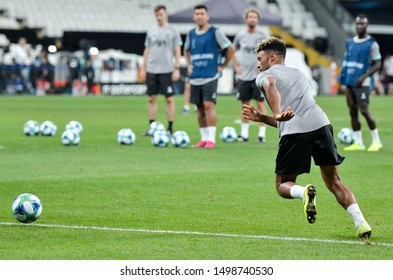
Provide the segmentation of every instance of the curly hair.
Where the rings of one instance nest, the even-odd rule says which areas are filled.
[[[257,44],[256,49],[257,54],[261,51],[272,51],[276,53],[278,55],[285,57],[286,53],[286,48],[285,41],[276,37],[272,36],[273,37],[268,37],[264,39],[259,43]]]

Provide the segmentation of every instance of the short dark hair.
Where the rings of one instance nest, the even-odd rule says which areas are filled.
[[[364,19],[364,18],[368,19],[367,15],[365,14],[360,14],[355,17],[358,18]]]
[[[283,56],[285,59],[286,51],[286,46],[285,41],[276,37],[272,36],[273,37],[268,37],[262,40],[256,47],[256,52],[258,53],[261,51],[272,51],[279,55]]]
[[[196,5],[194,8],[194,10],[201,9],[205,9],[207,13],[208,10],[207,6],[203,4],[199,4],[200,5]]]
[[[164,5],[157,5],[156,7],[155,5],[154,11],[155,13],[161,10],[162,9],[166,11],[166,6]]]

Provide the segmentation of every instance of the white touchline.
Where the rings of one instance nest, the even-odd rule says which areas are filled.
[[[225,233],[211,233],[207,232],[187,231],[161,230],[138,229],[126,228],[115,228],[107,227],[87,226],[67,225],[47,224],[28,224],[5,222],[0,222],[0,225],[11,226],[19,226],[42,227],[50,228],[69,229],[81,229],[86,230],[109,231],[129,232],[144,233],[159,233],[163,234],[186,235],[196,235],[205,236],[226,237],[236,238],[257,239],[268,239],[272,240],[295,241],[317,242],[320,243],[330,243],[349,244],[364,245],[365,243],[361,241],[340,240],[312,238],[292,237],[280,236],[258,235],[235,234]],[[393,243],[385,243],[371,242],[371,245],[375,245],[389,247],[393,247]]]

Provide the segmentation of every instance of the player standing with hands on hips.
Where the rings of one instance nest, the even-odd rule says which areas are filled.
[[[168,24],[166,7],[162,5],[157,5],[154,10],[155,15],[158,25],[153,27],[148,30],[145,41],[145,47],[143,55],[143,65],[141,71],[141,79],[146,80],[148,100],[148,116],[150,124],[156,120],[157,110],[157,94],[160,93],[164,95],[166,100],[166,110],[168,122],[168,133],[172,134],[173,128],[173,124],[175,113],[175,106],[173,85],[173,81],[177,81],[180,77],[180,60],[182,40],[179,32],[174,28]],[[148,129],[142,136],[150,136]],[[175,56],[175,64],[172,62]]]
[[[314,185],[301,186],[296,184],[297,175],[310,172],[311,158],[313,158],[316,165],[320,166],[321,174],[326,186],[333,194],[338,202],[349,214],[352,218],[359,238],[369,238],[371,234],[371,228],[363,216],[352,191],[343,184],[338,173],[338,166],[345,159],[338,154],[333,135],[333,129],[328,118],[324,112],[316,103],[313,97],[306,77],[299,70],[284,66],[286,51],[285,42],[275,37],[268,37],[260,42],[257,46],[259,73],[256,80],[256,84],[263,94],[273,113],[272,117],[260,112],[251,104],[243,104],[243,118],[258,122],[263,122],[270,126],[277,127],[280,139],[278,152],[276,160],[276,190],[281,197],[289,199],[296,198],[303,199],[303,208],[306,219],[311,224],[315,222],[317,213],[316,202],[316,189]]]
[[[372,152],[377,152],[383,148],[379,135],[376,123],[369,110],[369,105],[370,86],[374,85],[373,74],[381,68],[381,56],[378,44],[374,38],[367,34],[368,20],[366,16],[362,14],[356,17],[356,26],[357,36],[346,41],[346,50],[342,70],[339,76],[339,81],[341,85],[346,85],[346,98],[349,109],[354,138],[354,143],[343,150],[348,151],[364,151],[365,147],[362,140],[361,125],[359,118],[359,110],[365,118],[369,127],[372,139],[372,142],[367,151]]]
[[[198,5],[194,7],[194,14],[193,18],[197,26],[196,28],[191,30],[187,35],[184,47],[186,60],[188,64],[188,70],[190,77],[191,90],[190,103],[195,104],[198,110],[197,115],[200,129],[201,139],[193,148],[201,148],[214,149],[216,140],[216,124],[217,120],[215,108],[217,93],[218,78],[230,61],[234,53],[234,49],[229,39],[218,29],[209,25],[208,8],[204,5]],[[221,52],[226,48],[225,60],[221,65]]]
[[[264,114],[266,114],[266,109],[264,103],[264,96],[258,89],[255,82],[258,73],[255,64],[255,57],[256,59],[255,45],[268,36],[257,28],[260,17],[259,11],[254,8],[245,10],[244,19],[247,26],[247,30],[240,31],[235,37],[233,43],[238,55],[239,62],[235,54],[231,59],[237,75],[237,97],[241,102],[243,104],[250,104],[250,99],[255,99],[258,109]],[[240,135],[238,137],[238,142],[247,142],[249,137],[249,121],[243,118],[242,118]],[[262,143],[266,141],[266,125],[261,122],[259,127],[258,138],[258,142]]]

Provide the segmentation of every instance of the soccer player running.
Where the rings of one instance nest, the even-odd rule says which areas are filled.
[[[361,14],[356,17],[355,21],[357,36],[346,41],[346,50],[342,70],[339,77],[339,83],[346,86],[346,98],[349,109],[354,138],[354,143],[343,150],[348,151],[364,151],[365,147],[363,143],[361,128],[361,124],[359,118],[359,110],[365,118],[369,127],[372,139],[372,142],[367,151],[372,152],[377,152],[383,148],[379,135],[376,123],[369,110],[369,105],[370,86],[373,86],[373,74],[381,68],[381,56],[378,44],[374,38],[367,34],[368,20],[366,15]]]
[[[194,14],[193,18],[197,26],[196,28],[191,30],[187,35],[184,47],[186,60],[188,64],[188,70],[190,77],[191,90],[190,103],[197,105],[197,116],[200,129],[201,139],[193,148],[201,148],[214,149],[216,140],[216,123],[217,121],[215,107],[217,95],[217,86],[220,73],[229,63],[235,51],[229,39],[225,36],[223,32],[209,24],[208,8],[204,5],[198,5],[194,7]],[[221,52],[226,48],[225,61],[220,65],[221,56]]]
[[[145,47],[143,55],[143,65],[141,71],[141,79],[146,81],[148,100],[148,111],[149,125],[156,120],[157,112],[157,94],[160,93],[164,95],[166,100],[166,111],[168,123],[167,131],[172,135],[173,129],[173,124],[175,113],[175,106],[173,84],[172,82],[178,80],[180,76],[180,59],[182,42],[180,34],[176,29],[168,24],[166,8],[164,5],[159,5],[154,8],[155,15],[158,25],[153,27],[148,30],[145,41]],[[142,136],[150,136],[148,129]],[[175,65],[173,62],[173,57],[175,57]]]
[[[242,104],[250,104],[250,99],[255,99],[257,107],[263,114],[266,114],[266,109],[264,103],[264,96],[258,89],[255,83],[256,78],[258,73],[255,67],[255,57],[256,59],[255,45],[268,36],[257,28],[260,17],[259,11],[254,8],[250,8],[245,11],[244,18],[248,30],[240,31],[235,37],[233,43],[239,58],[239,62],[235,54],[232,58],[232,62],[236,72],[237,73],[238,85],[237,99],[241,101]],[[238,136],[238,142],[247,142],[249,137],[249,121],[242,117],[240,136]],[[258,138],[258,142],[262,143],[266,141],[266,126],[262,121],[259,127]]]
[[[259,73],[256,80],[256,84],[263,94],[273,113],[273,116],[269,116],[259,111],[251,104],[243,104],[243,118],[258,122],[263,122],[278,129],[280,139],[276,163],[276,188],[279,195],[286,199],[296,198],[303,199],[303,208],[306,219],[311,224],[315,222],[317,213],[316,202],[316,188],[312,185],[301,186],[296,184],[297,175],[310,172],[311,156],[316,165],[320,166],[321,174],[326,186],[334,195],[337,201],[350,215],[354,221],[358,238],[369,238],[371,234],[371,228],[363,216],[352,191],[343,184],[338,173],[338,166],[345,159],[338,154],[333,135],[333,129],[327,116],[314,100],[306,77],[298,70],[284,65],[286,50],[285,42],[275,37],[268,37],[260,42],[257,46]]]

